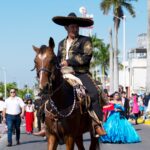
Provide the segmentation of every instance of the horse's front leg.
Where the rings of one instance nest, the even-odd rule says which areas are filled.
[[[49,134],[51,135],[48,135],[47,141],[48,141],[47,145],[48,143],[47,147],[47,150],[56,150],[57,148],[58,142],[57,144],[56,136]]]
[[[78,148],[78,150],[85,150],[83,143],[83,135],[78,136],[75,140],[75,142]]]
[[[91,139],[90,150],[100,150],[100,147],[99,142],[97,137],[96,139],[93,135],[92,130],[90,133]]]
[[[66,150],[74,150],[74,142],[75,142],[73,137],[71,136],[67,136],[65,141],[66,145]]]

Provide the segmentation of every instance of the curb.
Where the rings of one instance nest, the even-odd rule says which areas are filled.
[[[150,125],[150,119],[146,119],[144,123],[144,124],[149,125]]]
[[[139,118],[138,121],[139,125],[140,124],[150,125],[150,119],[146,119],[145,121],[141,118]]]
[[[150,119],[146,119],[145,122],[143,118],[138,118],[137,122],[139,123],[137,124],[141,124],[150,125]],[[128,120],[130,123],[135,124],[135,120],[130,120],[132,119]]]

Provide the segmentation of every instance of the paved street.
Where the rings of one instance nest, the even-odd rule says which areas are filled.
[[[16,144],[15,146],[15,141],[14,139],[13,146],[10,148],[6,147],[7,141],[6,142],[7,138],[6,135],[3,136],[1,140],[0,138],[0,150],[34,150],[42,150],[46,149],[46,141],[41,137],[37,137],[32,135],[28,135],[23,132],[22,132],[21,137],[21,144],[17,146]],[[137,125],[135,127],[137,131],[140,135],[142,139],[142,141],[141,143],[131,144],[101,144],[101,149],[104,150],[136,150],[134,149],[139,150],[145,149],[143,150],[149,150],[150,146],[150,141],[149,143],[150,135],[150,126],[146,125]],[[89,134],[85,134],[84,137],[84,144],[86,148],[87,150],[90,142],[89,135]],[[63,145],[58,147],[58,150],[65,150],[65,146]],[[23,130],[24,127],[22,127],[22,130]],[[76,147],[75,150],[77,149]],[[13,137],[15,138],[15,136]]]

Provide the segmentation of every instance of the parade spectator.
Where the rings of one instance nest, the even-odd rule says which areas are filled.
[[[28,100],[27,98],[27,103],[25,107],[25,114],[26,128],[26,133],[28,134],[32,134],[33,130],[34,115],[34,105],[32,104],[32,100],[30,97]]]
[[[147,113],[147,110],[148,104],[150,100],[150,93],[148,93],[144,96],[143,100],[144,108],[144,113],[143,120],[145,121]]]
[[[146,111],[146,113],[150,113],[150,102],[149,100],[148,105]]]
[[[35,98],[34,107],[36,111],[37,123],[38,131],[41,131],[41,124],[44,123],[45,119],[45,114],[44,113],[40,108],[42,105],[42,100],[40,96],[35,96]]]
[[[141,139],[134,128],[131,124],[125,117],[122,112],[124,111],[124,109],[119,92],[115,92],[114,95],[113,100],[111,102],[114,106],[114,110],[110,111],[110,114],[106,121],[107,122],[104,122],[103,126],[107,134],[100,137],[99,140],[105,143],[107,142],[110,143],[131,143],[140,142],[141,140]]]
[[[139,115],[140,117],[144,115],[144,109],[143,98],[141,94],[138,98],[139,111]]]
[[[108,114],[108,111],[106,109],[105,110],[103,106],[103,121],[105,122],[107,118]],[[110,98],[108,92],[108,90],[106,89],[104,89],[104,96],[106,100],[107,98],[108,102],[109,103]]]
[[[43,103],[41,97],[37,96],[35,98],[34,107],[36,111],[37,122],[38,128],[38,132],[33,133],[33,135],[39,136],[43,136],[44,138],[45,134],[45,115],[42,105],[43,107]]]
[[[134,114],[135,124],[138,124],[137,120],[139,115],[139,109],[138,102],[138,98],[137,94],[134,94],[133,97],[133,101],[132,114]]]
[[[0,125],[2,122],[3,117],[2,117],[4,106],[3,94],[1,92],[0,95]]]
[[[122,91],[121,95],[121,99],[124,109],[124,115],[128,120],[129,116],[129,112],[130,110],[129,103],[129,99],[128,99],[125,91]]]
[[[19,145],[20,143],[20,132],[21,118],[25,117],[24,116],[24,109],[25,105],[22,99],[16,95],[16,89],[13,89],[13,87],[10,91],[10,95],[5,101],[3,117],[3,118],[5,122],[5,117],[6,119],[8,130],[7,134],[8,138],[8,145],[7,145],[8,147],[12,146],[12,137],[13,127],[15,127],[16,131],[16,144]]]

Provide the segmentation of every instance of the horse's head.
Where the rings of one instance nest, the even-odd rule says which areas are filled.
[[[34,62],[35,62],[35,66],[37,74],[37,78],[39,79],[39,86],[40,90],[43,90],[49,87],[49,80],[52,78],[53,74],[54,66],[56,63],[55,64],[56,58],[55,54],[53,50],[55,45],[54,42],[54,41],[51,37],[49,40],[49,46],[43,45],[39,48],[38,48],[34,46],[33,47],[34,51],[36,52],[36,56]]]

